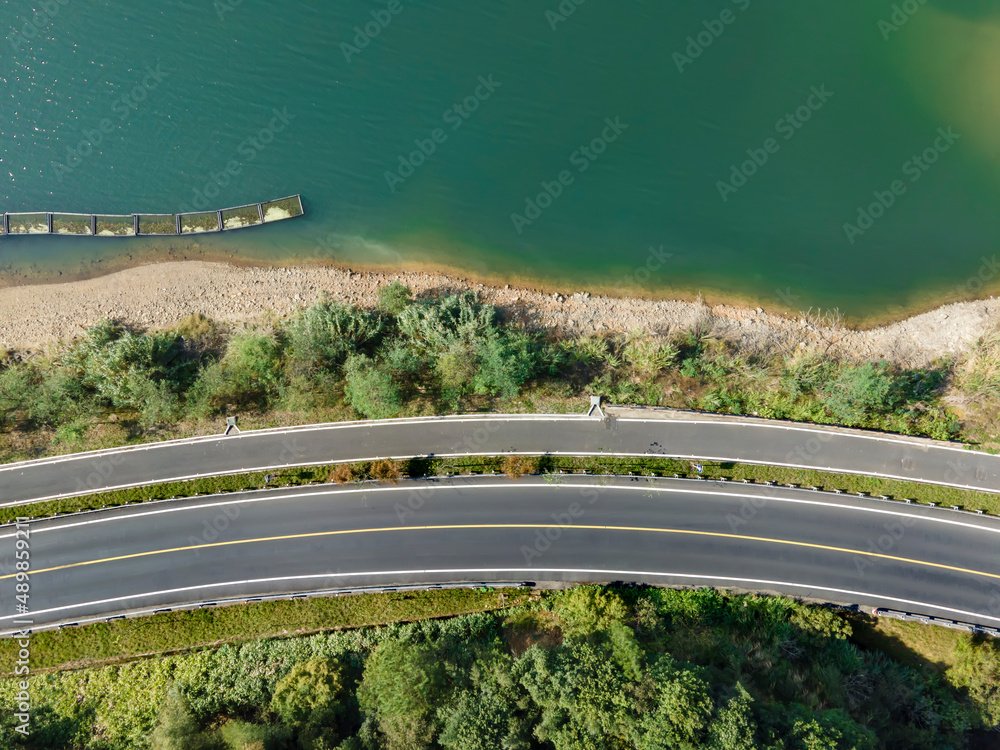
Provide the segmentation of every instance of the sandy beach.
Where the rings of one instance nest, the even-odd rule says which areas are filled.
[[[248,267],[194,260],[153,263],[86,280],[0,288],[0,347],[25,354],[46,350],[58,341],[71,339],[102,318],[113,318],[129,325],[152,328],[170,326],[186,316],[197,312],[230,324],[257,324],[287,317],[325,294],[340,301],[368,306],[375,303],[378,288],[398,278],[419,294],[431,291],[472,289],[511,316],[536,327],[555,327],[576,335],[642,330],[664,335],[695,327],[740,344],[748,352],[765,350],[791,352],[796,348],[819,350],[850,358],[882,358],[910,366],[922,366],[940,357],[967,352],[985,332],[1000,323],[1000,300],[990,299],[946,305],[892,324],[861,331],[848,329],[832,316],[773,314],[757,308],[683,301],[661,301],[578,294],[543,293],[511,286],[491,286],[443,274],[416,272],[361,272],[322,266],[301,266],[292,268]]]

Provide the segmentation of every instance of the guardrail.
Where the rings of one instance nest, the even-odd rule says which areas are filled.
[[[983,634],[995,637],[1000,637],[1000,629],[992,627],[973,624],[927,615],[918,614],[883,608],[876,608],[872,611],[874,616],[922,623],[967,632],[971,634]]]

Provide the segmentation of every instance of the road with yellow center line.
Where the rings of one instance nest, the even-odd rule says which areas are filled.
[[[457,525],[449,525],[373,528],[314,532],[211,543],[163,549],[84,561],[31,571],[33,576],[67,569],[180,552],[188,552],[213,548],[300,539],[357,534],[392,533],[428,531],[448,531],[506,529],[541,530],[552,527],[534,524],[479,524]],[[678,534],[722,538],[817,549],[851,555],[869,556],[878,559],[890,560],[917,566],[924,566],[1000,580],[1000,574],[986,572],[937,563],[856,549],[770,538],[716,532],[661,528],[622,526],[602,526],[575,524],[563,528],[564,532],[599,531],[636,532],[666,534]],[[16,574],[0,575],[0,581],[15,578]]]
[[[405,482],[396,487],[315,487],[157,504],[33,523],[30,539],[32,616],[40,626],[226,599],[362,588],[476,582],[632,581],[668,585],[710,585],[769,591],[865,606],[881,606],[1000,626],[1000,521],[939,510],[797,490],[677,480],[561,478],[552,482],[481,477],[434,482]],[[0,533],[0,633],[14,630],[14,538]]]

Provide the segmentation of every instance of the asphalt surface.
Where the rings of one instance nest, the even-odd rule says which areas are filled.
[[[992,492],[1000,491],[1000,457],[928,440],[897,438],[878,434],[749,420],[690,417],[667,419],[637,417],[643,411],[635,409],[628,418],[543,415],[479,415],[344,423],[250,432],[227,436],[175,441],[0,466],[0,507],[109,489],[218,475],[323,463],[436,456],[523,454],[634,456],[659,456],[776,465],[896,478]]]
[[[395,485],[311,486],[164,502],[33,522],[27,539],[31,565],[29,612],[18,615],[14,580],[15,542],[13,527],[0,528],[0,634],[21,630],[27,617],[34,628],[224,599],[377,587],[490,582],[595,582],[638,581],[652,584],[710,586],[780,593],[824,601],[890,608],[992,626],[1000,625],[1000,520],[933,508],[795,489],[692,480],[567,476],[514,480],[491,476],[402,482]]]

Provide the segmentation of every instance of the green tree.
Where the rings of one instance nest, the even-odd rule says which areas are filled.
[[[459,295],[451,295],[410,305],[398,315],[397,321],[400,331],[418,351],[437,356],[449,350],[457,343],[474,347],[481,341],[499,334],[499,316],[494,306],[482,304],[474,293],[466,292]]]
[[[188,700],[175,684],[166,693],[159,713],[158,722],[150,738],[152,750],[216,750],[221,744],[218,739],[204,732],[192,713]]]
[[[290,732],[287,727],[270,724],[259,724],[237,720],[229,720],[218,731],[217,736],[228,750],[282,750],[287,747],[290,739]]]
[[[588,585],[574,587],[557,595],[554,609],[561,619],[563,631],[567,637],[585,637],[598,631],[605,630],[615,624],[623,623],[628,614],[628,610],[621,598],[616,592],[605,587]]]
[[[843,424],[852,425],[860,424],[871,414],[884,414],[896,408],[901,402],[896,378],[887,362],[876,364],[868,363],[858,366],[845,367],[832,385],[825,399],[825,404],[835,418]]]
[[[540,719],[535,728],[535,735],[540,741],[552,744],[556,750],[589,750],[596,747],[621,748],[635,732],[635,701],[628,691],[628,683],[604,647],[586,642],[568,641],[560,648],[550,651],[532,647],[522,655],[522,683],[540,710]]]
[[[471,383],[474,393],[497,396],[508,399],[515,398],[519,393],[524,383],[534,375],[538,364],[538,358],[533,341],[526,334],[516,333],[507,333],[501,336],[492,336],[481,340],[475,350],[475,370]]]
[[[267,408],[279,394],[283,383],[281,364],[281,346],[273,335],[262,332],[245,332],[231,337],[222,360],[203,369],[191,390],[191,400],[196,404],[195,412],[213,413],[229,405],[249,407]]]
[[[358,694],[359,703],[362,711],[373,715],[384,738],[387,750],[417,750],[431,746],[437,731],[435,709],[445,698],[447,681],[443,665],[431,646],[403,641],[390,641],[380,645],[368,659]]]
[[[662,748],[694,748],[702,746],[714,708],[709,686],[698,674],[689,669],[679,668],[671,657],[664,655],[649,669],[647,693],[652,697],[651,705],[644,712],[636,732],[636,747],[640,750],[652,750]]]
[[[525,709],[526,698],[523,688],[516,682],[507,663],[498,663],[488,667],[477,667],[472,670],[471,685],[466,689],[458,691],[452,702],[439,711],[443,726],[438,742],[445,750],[493,750],[500,748],[511,750],[531,747],[532,716]]]
[[[270,705],[271,709],[289,726],[298,729],[311,725],[331,724],[336,722],[342,712],[342,700],[346,682],[343,665],[335,658],[321,658],[300,663],[294,666],[275,686]]]
[[[875,736],[867,729],[859,725],[845,712],[839,709],[828,710],[811,713],[801,706],[796,706],[790,713],[790,724],[787,735],[789,750],[873,750],[878,745]]]
[[[364,416],[374,419],[395,418],[402,410],[404,402],[402,388],[391,370],[383,364],[364,355],[355,355],[348,359],[344,368],[346,381],[345,394],[348,403]]]
[[[742,685],[737,684],[737,694],[720,709],[708,728],[710,750],[757,750],[758,746],[756,739],[757,725],[752,712],[752,699]]]

